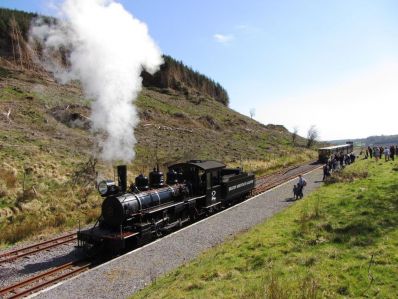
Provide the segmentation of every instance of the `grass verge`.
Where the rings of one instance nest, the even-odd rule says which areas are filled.
[[[362,160],[348,167],[335,182],[324,186],[266,222],[203,254],[197,259],[156,280],[152,285],[136,294],[133,298],[377,298],[398,298],[398,162],[378,162],[367,160]]]

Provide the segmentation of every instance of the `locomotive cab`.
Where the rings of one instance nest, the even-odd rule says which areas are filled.
[[[169,167],[170,171],[182,170],[183,175],[183,179],[188,185],[191,195],[194,196],[202,197],[206,207],[210,207],[221,202],[222,189],[221,186],[222,179],[221,178],[221,172],[227,165],[217,161],[192,160],[185,163],[176,164]]]

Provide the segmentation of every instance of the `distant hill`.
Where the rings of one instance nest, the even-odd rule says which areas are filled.
[[[382,135],[380,136],[370,136],[366,138],[358,139],[349,139],[335,140],[329,141],[330,143],[335,144],[341,144],[347,142],[345,141],[350,141],[354,142],[354,145],[359,146],[364,146],[383,145],[387,145],[398,144],[398,135]]]

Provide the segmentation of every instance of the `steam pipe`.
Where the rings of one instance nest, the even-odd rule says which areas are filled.
[[[127,166],[125,165],[119,165],[118,167],[117,165],[118,181],[118,185],[120,189],[121,192],[125,193],[127,189]]]

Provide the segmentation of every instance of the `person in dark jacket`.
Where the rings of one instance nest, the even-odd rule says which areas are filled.
[[[324,182],[326,178],[330,176],[330,169],[328,164],[325,164],[323,167],[323,180]]]
[[[369,145],[368,148],[369,153],[371,160],[373,157],[373,151],[371,147]]]
[[[333,159],[332,164],[333,162],[333,171],[336,171],[337,170],[337,166],[338,162],[336,155]]]
[[[395,147],[396,146],[392,145],[390,147],[390,157],[392,161],[394,161],[395,153]]]
[[[296,183],[297,187],[297,195],[298,193],[297,199],[299,198],[303,198],[303,190],[304,188],[307,184],[306,180],[303,178],[301,174],[300,173],[298,180],[297,185]]]
[[[344,156],[342,152],[341,152],[339,157],[340,167],[343,168],[344,168]]]

